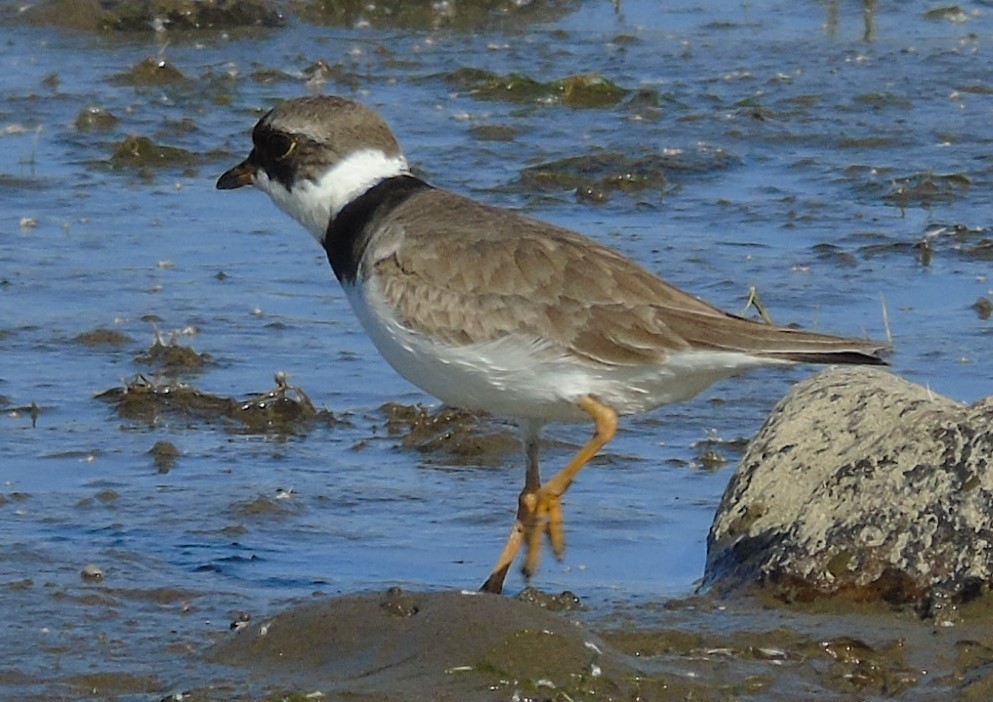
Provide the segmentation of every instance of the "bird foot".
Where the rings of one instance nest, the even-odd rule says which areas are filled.
[[[546,537],[557,560],[563,560],[565,549],[564,526],[561,505],[561,494],[551,490],[547,485],[542,487],[535,493],[521,496],[522,502],[526,499],[534,504],[529,511],[529,516],[524,521],[526,552],[522,572],[526,578],[530,578],[537,572],[542,552],[542,538]]]
[[[560,491],[551,491],[545,486],[541,486],[536,490],[525,490],[519,497],[517,518],[504,550],[499,559],[497,566],[479,590],[500,595],[508,570],[523,543],[526,552],[521,571],[528,581],[537,571],[542,553],[542,538],[546,536],[555,555],[560,561],[564,554],[565,543]]]

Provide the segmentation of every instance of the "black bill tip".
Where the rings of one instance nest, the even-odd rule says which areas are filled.
[[[220,176],[216,183],[216,188],[220,190],[226,190],[235,189],[253,184],[255,175],[257,168],[250,158],[249,158],[228,170]]]

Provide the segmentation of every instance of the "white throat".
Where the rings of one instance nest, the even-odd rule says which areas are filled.
[[[262,169],[257,172],[254,182],[255,186],[267,193],[276,205],[300,223],[322,244],[330,221],[348,204],[384,179],[409,173],[409,168],[403,155],[389,156],[377,149],[364,149],[350,154],[321,175],[316,181],[307,179],[295,183],[289,191],[279,181],[271,179]]]

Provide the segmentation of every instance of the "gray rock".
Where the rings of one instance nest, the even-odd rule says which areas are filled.
[[[993,395],[968,407],[881,370],[852,367],[827,370],[799,384],[781,401],[749,447],[725,493],[710,532],[704,586],[719,594],[758,589],[790,602],[828,596],[914,605],[923,616],[935,615],[944,604],[968,601],[989,590],[993,572]]]

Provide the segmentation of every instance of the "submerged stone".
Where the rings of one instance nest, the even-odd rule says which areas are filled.
[[[554,84],[562,102],[570,107],[583,108],[606,107],[618,104],[630,92],[597,74],[581,74],[567,77]]]
[[[166,60],[156,57],[146,57],[126,71],[118,74],[112,78],[112,82],[119,85],[146,86],[158,86],[171,84],[186,80],[184,74],[177,68]]]
[[[306,21],[337,26],[412,29],[424,30],[451,29],[462,31],[473,31],[504,24],[549,21],[570,11],[577,3],[572,0],[531,0],[524,2],[517,0],[462,0],[458,2],[431,0],[381,0],[375,3],[364,0],[341,0],[317,2],[310,0],[289,0],[289,9]]]
[[[81,109],[74,121],[74,125],[76,129],[83,132],[94,131],[99,131],[111,129],[117,125],[119,120],[111,111],[100,107],[92,106]]]
[[[134,134],[130,134],[116,145],[109,161],[114,167],[125,168],[171,167],[193,165],[197,160],[197,156],[186,149],[158,144],[145,136]]]
[[[273,0],[41,0],[24,10],[23,17],[32,24],[58,26],[81,31],[152,32],[174,30],[218,30],[255,26],[274,27],[283,24],[283,17]]]
[[[675,149],[663,153],[653,152],[630,155],[615,151],[599,151],[537,164],[522,169],[520,182],[527,190],[558,191],[575,190],[580,201],[602,202],[613,192],[635,193],[652,190],[665,192],[671,174],[699,174],[723,170],[740,163],[740,159],[726,150],[700,146],[690,151]]]
[[[559,103],[576,108],[610,107],[620,103],[631,91],[620,87],[602,76],[594,73],[572,75],[544,83],[522,73],[500,74],[486,70],[473,68],[461,68],[446,76],[450,85],[476,98],[523,103]]]
[[[168,473],[174,466],[177,460],[181,454],[179,450],[171,441],[159,440],[152,447],[148,452],[152,459],[159,473]]]
[[[521,171],[521,180],[526,188],[548,191],[576,190],[582,200],[605,199],[595,193],[599,190],[607,193],[617,191],[634,192],[647,189],[663,190],[666,182],[664,164],[660,159],[649,156],[641,158],[632,158],[617,152],[598,152],[530,166]]]
[[[448,75],[446,81],[456,89],[481,99],[504,100],[512,102],[533,102],[550,96],[550,90],[547,86],[528,76],[518,73],[503,75],[483,69],[461,68]]]
[[[401,446],[432,456],[436,460],[461,464],[468,459],[477,464],[495,465],[517,456],[520,451],[520,443],[515,431],[509,427],[492,421],[485,414],[443,406],[432,412],[420,405],[407,405],[391,402],[380,407],[380,413],[386,417],[385,427],[389,435],[400,437]]]
[[[980,319],[987,320],[993,315],[993,301],[981,295],[974,304],[973,307]]]
[[[317,426],[332,426],[338,422],[333,413],[325,409],[316,409],[301,388],[277,381],[277,386],[268,392],[256,394],[241,400],[203,392],[185,383],[153,381],[139,375],[122,387],[115,387],[98,394],[97,398],[112,404],[123,419],[159,426],[173,420],[186,424],[198,420],[207,423],[226,423],[240,433],[285,436],[304,433]]]
[[[890,191],[883,196],[883,201],[901,208],[912,207],[926,207],[933,204],[950,202],[964,195],[972,183],[970,177],[960,173],[943,173],[924,172],[893,179]]]
[[[121,346],[130,344],[134,341],[130,337],[122,332],[116,330],[103,328],[98,328],[91,331],[82,333],[76,336],[73,340],[80,345],[92,347],[95,346]]]
[[[210,355],[205,353],[201,354],[188,347],[180,345],[174,340],[167,342],[157,337],[148,349],[137,356],[135,360],[138,363],[155,367],[165,374],[173,376],[199,372],[210,359]]]

